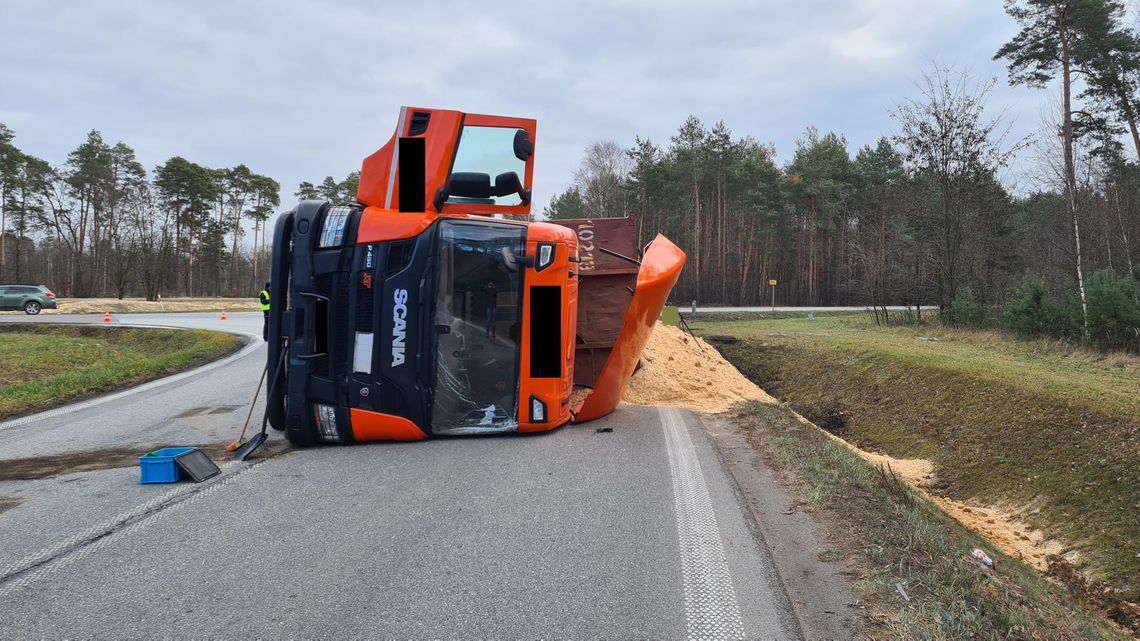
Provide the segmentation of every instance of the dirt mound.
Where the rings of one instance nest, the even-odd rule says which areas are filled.
[[[631,404],[677,406],[699,411],[714,412],[727,411],[733,404],[743,401],[758,401],[775,405],[776,401],[744,376],[721,356],[717,350],[703,340],[694,338],[676,327],[657,323],[641,357],[641,366],[630,379],[622,401]]]

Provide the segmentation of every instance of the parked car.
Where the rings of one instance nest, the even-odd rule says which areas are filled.
[[[39,285],[6,285],[0,287],[0,309],[8,310],[13,309],[23,310],[26,314],[33,315],[39,314],[42,309],[58,309],[58,304],[53,293],[45,286]]]

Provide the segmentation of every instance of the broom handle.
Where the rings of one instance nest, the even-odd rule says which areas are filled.
[[[244,437],[254,409],[258,397],[267,372],[268,365],[267,363],[260,378],[260,379],[252,401],[251,402],[241,433],[238,440],[240,442]]]

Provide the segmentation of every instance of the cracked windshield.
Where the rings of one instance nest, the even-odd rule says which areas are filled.
[[[516,375],[519,340],[519,274],[508,269],[503,249],[518,257],[523,253],[525,227],[505,224],[445,221],[441,223],[435,324],[437,344],[432,416],[433,430],[438,433],[449,433],[505,431],[517,427]]]

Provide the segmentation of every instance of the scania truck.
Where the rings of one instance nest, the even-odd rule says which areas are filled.
[[[614,410],[685,259],[684,252],[660,235],[641,252],[600,248],[609,258],[633,265],[618,297],[612,292],[595,301],[581,299],[579,283],[596,270],[594,261],[583,264],[575,225],[530,221],[536,120],[404,107],[391,140],[363,161],[356,204],[306,200],[278,218],[273,236],[267,369],[270,374],[267,421],[296,445],[392,440],[421,440],[431,436],[541,431],[602,416]],[[606,316],[619,319],[604,347],[605,360],[586,377],[575,375],[576,352],[600,347],[583,339],[578,324],[602,301]]]

